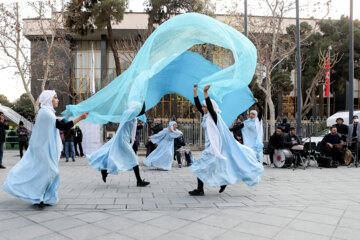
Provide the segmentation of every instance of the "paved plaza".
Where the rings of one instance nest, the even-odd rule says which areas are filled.
[[[155,170],[141,166],[141,176],[152,183],[149,187],[137,188],[133,171],[109,176],[106,184],[102,182],[100,173],[88,166],[86,158],[77,158],[76,162],[65,163],[61,158],[60,167],[61,181],[59,191],[60,202],[56,205],[39,210],[29,204],[21,201],[0,190],[0,239],[45,239],[49,240],[72,239],[122,239],[137,239],[142,240],[153,239],[180,240],[193,239],[264,239],[360,239],[360,169],[343,167],[335,169],[320,169],[313,167],[306,170],[276,169],[266,167],[262,181],[254,187],[248,187],[244,183],[228,186],[224,193],[220,194],[217,187],[205,187],[205,197],[190,197],[187,192],[196,187],[196,178],[188,169],[175,167],[170,171]],[[19,160],[18,151],[5,151],[4,164],[8,168],[0,171],[0,184],[2,185],[10,169]],[[140,157],[141,163],[145,157]]]

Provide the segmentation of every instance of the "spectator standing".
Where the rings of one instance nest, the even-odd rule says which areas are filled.
[[[239,143],[243,144],[242,131],[243,126],[244,128],[244,123],[242,123],[241,116],[242,115],[239,115],[236,121],[236,122],[233,127],[229,129],[229,130],[233,132],[234,137]]]
[[[279,126],[283,129],[283,133],[284,133],[288,134],[290,130],[291,125],[288,123],[287,124],[287,119],[285,118],[284,117],[283,121]]]
[[[75,162],[75,158],[74,141],[75,133],[74,128],[72,128],[64,131],[65,141],[65,154],[66,162],[70,161],[69,160],[69,156],[71,155],[72,161]]]
[[[76,124],[75,131],[74,144],[75,152],[76,156],[79,156],[79,152],[80,152],[80,156],[83,157],[84,155],[83,151],[82,144],[83,135],[81,130],[78,124]],[[78,153],[77,146],[79,146],[79,151]]]
[[[9,128],[8,122],[4,119],[5,117],[3,113],[4,112],[0,112],[0,169],[4,169],[6,168],[2,163],[4,149],[5,137],[5,130],[8,130]]]
[[[24,124],[21,120],[19,123],[19,127],[16,132],[17,137],[18,135],[19,145],[20,156],[22,159],[23,155],[23,149],[27,150],[28,146],[28,132],[26,128],[25,129]]]

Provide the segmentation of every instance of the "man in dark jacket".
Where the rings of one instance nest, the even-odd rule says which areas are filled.
[[[178,150],[183,146],[185,146],[185,140],[183,135],[182,135],[177,138],[174,139],[174,156],[175,154],[174,159],[176,155],[176,160],[177,158],[179,168],[183,167],[182,166],[181,158],[181,154]],[[185,157],[187,164],[187,166],[191,166],[191,164],[190,153],[186,153],[185,151]]]
[[[5,169],[6,167],[2,165],[3,154],[4,150],[5,136],[5,130],[8,130],[9,128],[8,122],[3,118],[5,117],[4,115],[1,111],[0,113],[0,169]]]
[[[276,132],[270,137],[268,147],[268,151],[270,156],[270,160],[272,164],[272,168],[273,166],[273,155],[276,154],[279,149],[283,149],[284,147],[284,142],[283,131],[282,127],[277,127]]]
[[[163,126],[160,119],[157,119],[155,123],[156,125],[150,129],[153,131],[153,134],[156,134],[163,130]]]
[[[289,132],[289,134],[285,135],[284,140],[284,147],[288,149],[291,149],[293,146],[301,144],[301,141],[297,135],[296,137],[296,129],[294,127],[290,127]]]
[[[243,144],[242,133],[242,129],[244,126],[244,124],[242,123],[240,115],[239,115],[236,122],[233,127],[229,129],[229,130],[233,132],[234,137],[239,143]]]
[[[23,149],[27,150],[28,146],[28,132],[26,128],[25,129],[24,124],[21,120],[19,123],[19,127],[16,132],[16,135],[18,136],[19,144],[20,156],[22,159],[23,155]]]
[[[75,133],[74,128],[72,128],[64,131],[65,141],[65,154],[66,162],[70,161],[69,160],[69,156],[71,153],[72,161],[75,162],[75,158],[74,141]]]
[[[336,124],[334,125],[337,129],[337,133],[338,133],[341,140],[346,141],[348,133],[348,126],[342,123],[344,122],[343,118],[337,118],[336,120]]]
[[[278,127],[280,127],[283,129],[283,133],[289,133],[290,127],[291,127],[289,123],[287,123],[287,120],[288,119],[284,118],[282,123],[278,125],[280,126]]]
[[[81,129],[80,129],[78,124],[76,124],[75,127],[75,131],[74,144],[75,152],[76,156],[79,156],[79,152],[80,152],[80,156],[83,157],[84,155],[83,151],[82,144],[83,135]],[[78,153],[77,146],[79,146],[79,151]]]

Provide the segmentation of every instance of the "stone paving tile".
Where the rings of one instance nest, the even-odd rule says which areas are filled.
[[[297,216],[297,219],[310,221],[313,222],[323,223],[332,225],[336,225],[340,219],[340,217],[331,216],[322,214],[318,214],[305,212],[303,212]]]
[[[29,215],[26,216],[26,218],[32,221],[39,223],[55,219],[64,217],[65,215],[61,213],[52,211],[43,211],[41,212]]]
[[[273,237],[283,229],[284,228],[282,228],[275,226],[267,225],[258,223],[250,222],[243,222],[234,228],[233,230],[245,233],[252,234],[257,236],[271,238]]]
[[[5,231],[0,234],[6,238],[6,239],[13,240],[21,239],[24,240],[36,238],[40,237],[40,236],[48,234],[52,232],[51,230],[41,226],[37,225],[32,225],[24,227]]]
[[[23,217],[16,217],[18,218],[14,218],[3,220],[1,221],[0,228],[0,232],[7,231],[7,230],[11,230],[27,226],[31,225],[35,225],[34,222],[28,220]]]
[[[132,171],[109,177],[108,183],[103,183],[98,172],[90,168],[85,158],[70,164],[60,161],[61,181],[59,191],[60,203],[54,206],[48,207],[41,211],[29,204],[11,196],[0,188],[0,240],[11,238],[19,228],[23,231],[24,238],[43,239],[80,239],[97,229],[96,233],[90,235],[92,239],[224,239],[333,239],[359,239],[360,233],[360,188],[342,184],[350,178],[355,182],[360,182],[359,169],[352,168],[322,169],[310,168],[306,170],[273,169],[265,167],[263,179],[257,186],[249,187],[242,183],[229,186],[224,193],[219,194],[217,187],[205,186],[206,195],[202,197],[190,197],[188,191],[196,188],[196,179],[187,168],[179,169],[175,167],[170,171],[156,171],[140,166],[142,177],[151,181],[151,185],[145,188],[137,188]],[[5,151],[5,158],[7,169],[0,171],[0,185],[4,182],[8,172],[18,160],[11,151]],[[141,163],[144,157],[140,157]]]
[[[109,231],[103,228],[98,227],[90,224],[86,225],[85,225],[68,229],[61,231],[61,235],[62,234],[72,239],[77,240],[84,240],[92,238],[97,238],[95,237],[101,236],[107,233],[109,233]]]
[[[180,229],[175,231],[176,233],[185,235],[201,239],[212,239],[217,237],[225,233],[227,231],[226,230],[221,228],[207,225],[196,222],[194,223],[189,225],[185,228]]]
[[[294,220],[288,227],[288,229],[292,229],[295,230],[300,231],[317,234],[322,235],[331,236],[333,233],[336,227],[337,226],[325,224],[312,222],[300,220]]]
[[[279,240],[303,240],[307,239],[312,240],[330,240],[331,238],[326,236],[318,235],[310,233],[299,231],[287,229],[286,229],[282,231],[275,237],[272,239]]]
[[[337,238],[351,240],[358,240],[360,235],[360,229],[352,229],[350,228],[338,227],[335,232],[333,236]]]
[[[170,216],[162,216],[148,221],[146,221],[146,225],[147,224],[161,228],[171,231],[184,227],[184,226],[189,224],[193,222],[186,220],[185,220]]]
[[[91,212],[87,212],[80,214],[72,216],[77,219],[81,220],[88,223],[92,223],[105,219],[107,219],[114,216],[107,213],[96,211],[89,211]]]
[[[268,240],[271,238],[266,238],[252,235],[239,232],[235,231],[229,231],[216,238],[214,239],[219,240],[254,240]]]
[[[115,216],[102,220],[98,221],[92,224],[95,226],[103,228],[113,232],[116,231],[122,230],[133,226],[139,224],[139,222],[128,219],[121,216]]]
[[[72,239],[58,233],[52,233],[50,234],[45,235],[38,237],[37,237],[33,240],[67,240]]]
[[[161,228],[152,226],[145,224],[140,224],[142,225],[137,225],[130,227],[127,228],[127,229],[119,231],[120,234],[123,234],[129,237],[140,240],[144,240],[157,239],[159,236],[164,235],[164,234],[169,232],[170,231]]]
[[[95,240],[132,240],[135,238],[131,238],[127,236],[119,234],[120,233],[109,233],[111,234],[102,235],[92,239]]]
[[[70,228],[87,224],[84,222],[79,220],[72,217],[62,217],[64,218],[59,218],[54,220],[48,221],[42,223],[40,224],[46,227],[55,231],[61,231]]]
[[[231,229],[238,225],[239,224],[244,221],[243,219],[235,218],[234,218],[230,215],[225,214],[221,212],[214,214],[206,217],[206,218],[201,219],[198,221],[196,222],[212,226],[227,229]]]

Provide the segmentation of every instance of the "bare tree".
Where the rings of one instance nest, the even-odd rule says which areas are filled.
[[[293,55],[296,48],[295,36],[289,36],[286,31],[286,27],[293,23],[289,22],[287,16],[295,10],[295,1],[277,0],[265,0],[262,6],[266,8],[266,12],[270,12],[268,16],[261,17],[249,16],[248,25],[249,23],[249,37],[253,42],[258,50],[258,66],[255,74],[258,76],[257,86],[262,90],[265,95],[266,104],[269,108],[270,120],[270,131],[274,133],[275,125],[275,105],[272,98],[272,88],[277,87],[272,82],[272,78],[274,73],[281,69],[282,63],[292,55]],[[228,12],[236,18],[229,18],[229,23],[238,29],[242,29],[243,23],[243,15],[235,11]],[[318,30],[317,23],[319,22],[312,19],[315,24],[310,31],[301,32],[301,43],[304,44],[311,34]],[[328,8],[323,18],[327,16],[329,12],[329,8],[331,0],[330,0],[324,5]],[[297,99],[301,101],[301,95]],[[312,7],[308,5],[309,10]],[[319,3],[313,5],[318,6]],[[265,82],[262,81],[265,77]],[[237,9],[235,6],[233,9]],[[306,6],[301,6],[305,8]]]
[[[312,108],[316,103],[316,90],[321,84],[321,80],[324,76],[326,71],[327,70],[325,66],[329,56],[321,50],[319,53],[319,59],[318,64],[319,70],[312,80],[310,87],[304,92],[306,92],[306,96],[302,109],[302,116],[304,116],[308,113],[309,113]],[[335,55],[330,56],[331,60],[332,60],[330,65],[329,68],[331,69],[341,60],[342,56],[342,54],[340,57],[338,53],[333,54]]]
[[[40,81],[39,92],[46,89],[47,83],[51,80],[60,80],[60,85],[63,84],[65,88],[59,88],[69,93],[71,79],[62,75],[64,72],[62,65],[71,58],[70,46],[63,31],[63,19],[64,5],[65,1],[49,0],[45,2],[31,3],[27,4],[34,10],[38,17],[32,20],[32,24],[27,31],[35,31],[33,42],[30,50],[30,43],[24,36],[24,24],[21,14],[21,5],[15,3],[7,5],[1,4],[0,9],[1,14],[0,21],[0,49],[6,53],[5,65],[1,68],[15,68],[22,81],[24,88],[34,107],[35,114],[37,114],[39,107],[39,103],[31,89],[35,87],[31,85],[31,78],[35,78]],[[68,59],[59,59],[59,52],[63,52],[63,55]],[[46,17],[47,13],[51,15],[51,18]]]

